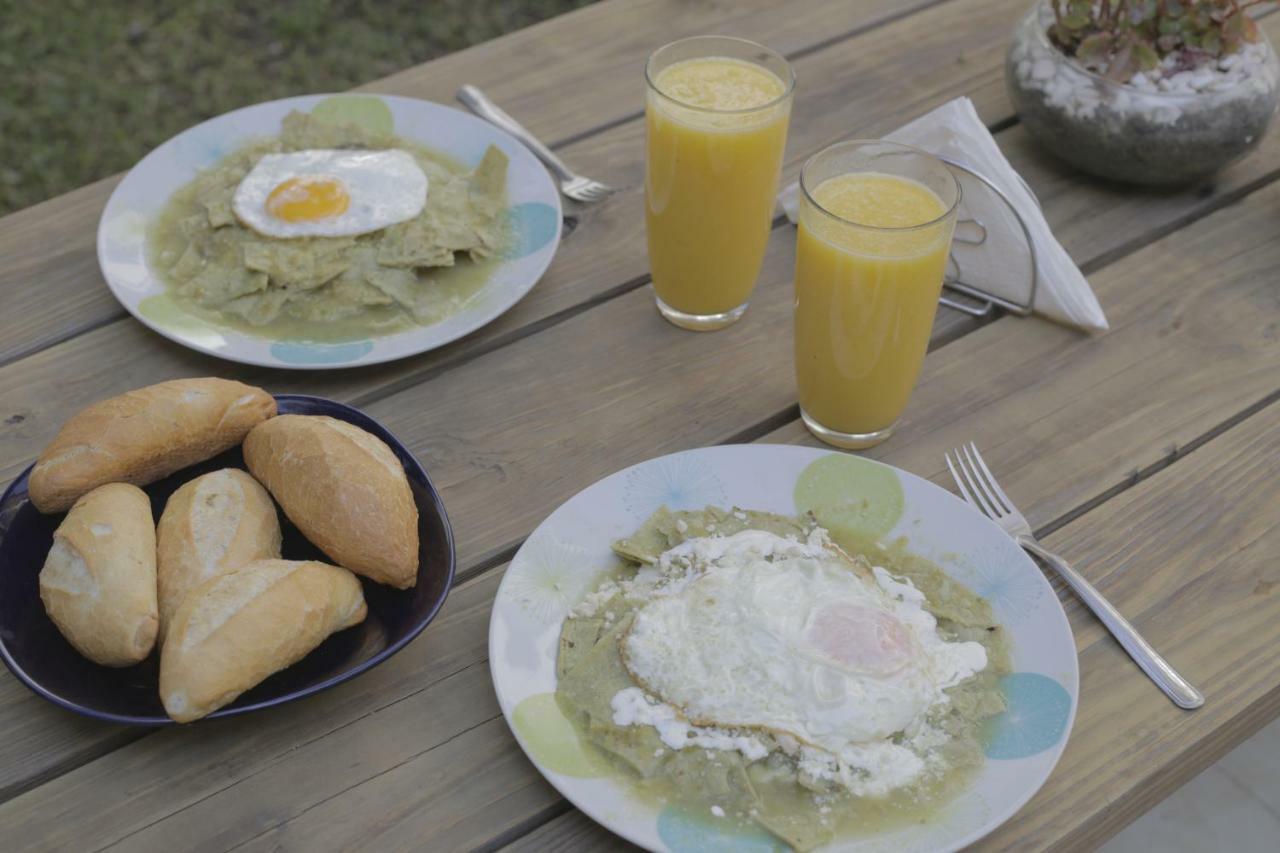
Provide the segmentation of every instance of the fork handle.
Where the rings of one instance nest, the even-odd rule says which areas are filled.
[[[461,87],[456,94],[457,99],[474,113],[515,137],[527,147],[562,181],[572,180],[576,176],[560,158],[539,140],[527,129],[493,102],[478,87],[468,84]]]
[[[1107,628],[1137,664],[1176,705],[1185,709],[1196,709],[1204,703],[1204,696],[1174,669],[1138,632],[1130,622],[1094,587],[1067,562],[1055,554],[1045,549],[1034,538],[1019,535],[1016,542],[1056,570]]]

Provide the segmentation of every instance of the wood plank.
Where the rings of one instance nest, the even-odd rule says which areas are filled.
[[[1280,544],[1280,457],[1276,438],[1280,425],[1280,405],[1273,404],[1113,500],[1107,502],[1048,538],[1048,546],[1070,556],[1136,622],[1143,634],[1205,692],[1207,705],[1192,714],[1177,708],[1134,666],[1120,647],[1076,599],[1066,605],[1081,651],[1081,697],[1075,731],[1052,779],[1017,816],[983,844],[982,849],[1092,849],[1280,714],[1280,629],[1274,617],[1280,600],[1280,569],[1273,558]]]
[[[126,318],[0,370],[0,422],[0,478],[12,478],[72,413],[101,397],[164,379],[214,373],[288,389],[362,402],[388,390],[405,386],[456,362],[491,350],[643,282],[647,267],[640,217],[642,203],[635,189],[581,213],[579,227],[565,242],[548,275],[523,302],[493,324],[449,348],[389,365],[312,375],[244,368],[192,353],[167,342]],[[988,121],[998,121],[1009,110],[998,68],[1001,48],[975,48],[964,38],[966,19],[946,20],[946,43],[931,43],[931,31],[918,32],[914,17],[895,23],[881,32],[804,57],[799,63],[805,79],[826,87],[798,103],[788,173],[793,174],[807,153],[842,133],[875,135],[958,93],[951,81],[917,102],[910,96],[924,85],[909,65],[851,94],[840,81],[858,77],[847,56],[858,56],[877,64],[892,64],[913,56],[911,44],[951,58],[927,69],[925,78],[973,82],[975,98]],[[1059,238],[1086,269],[1113,258],[1274,178],[1280,166],[1280,137],[1272,134],[1255,155],[1192,193],[1141,193],[1075,177],[1034,149],[1020,128],[998,134],[1014,163],[1041,194]],[[634,188],[640,180],[640,127],[635,123],[573,146],[574,152],[610,180]],[[944,312],[951,337],[967,327],[959,316]],[[62,392],[52,399],[41,390],[47,382],[58,382]],[[1263,21],[1280,39],[1280,14]],[[986,70],[969,78],[957,71],[981,66]],[[990,32],[994,22],[979,18],[974,24]],[[784,228],[774,240],[791,240],[791,232]]]
[[[614,0],[576,10],[500,38],[415,66],[358,89],[449,102],[461,82],[473,83],[495,96],[501,87],[503,107],[549,144],[557,144],[640,116],[643,65],[649,54],[662,44],[690,36],[712,33],[756,40],[791,58],[930,8],[946,0],[874,0],[852,4],[833,4],[826,0],[793,0],[785,5],[761,0],[727,3],[714,0]]]
[[[316,785],[343,787],[350,780],[368,778],[361,767],[391,765],[429,746],[455,737],[481,718],[493,718],[497,711],[486,665],[488,613],[501,573],[492,573],[453,590],[446,610],[424,633],[394,658],[395,666],[381,665],[359,679],[299,702],[296,713],[230,719],[203,726],[173,729],[148,736],[131,745],[128,757],[118,751],[118,771],[163,785],[176,805],[198,809],[205,803],[237,799],[237,815],[223,814],[224,829],[218,834],[205,827],[198,836],[212,849],[223,849],[217,842],[258,831],[255,821],[297,799],[307,781],[274,777],[271,767],[291,751],[308,751],[339,732],[394,731],[399,733],[383,750],[369,751],[367,743],[351,743],[352,751],[323,750],[345,762],[311,778]],[[48,826],[26,835],[7,825],[3,833],[8,849],[100,849],[127,833],[141,831],[154,819],[154,813],[128,794],[113,808],[96,815],[92,821],[60,819],[61,827]],[[272,794],[257,804],[237,796],[234,780],[271,780]],[[83,774],[70,793],[75,799],[114,784],[105,777]],[[187,849],[196,836],[166,846]],[[39,788],[11,802],[41,796]],[[446,693],[453,697],[447,707],[438,701]],[[159,826],[148,837],[165,831]]]
[[[564,245],[548,277],[517,308],[481,332],[450,348],[394,365],[320,374],[255,370],[219,362],[164,341],[131,320],[117,321],[0,369],[0,422],[0,478],[10,479],[20,471],[70,414],[97,398],[171,377],[214,374],[261,383],[275,390],[317,393],[358,403],[492,350],[584,304],[604,297],[647,269],[640,220],[638,122],[607,134],[614,142],[602,144],[599,138],[582,143],[585,162],[600,165],[609,179],[634,188],[603,205],[582,212],[579,227]],[[993,64],[999,57],[990,42],[991,19],[981,17],[973,21],[957,20],[945,39],[930,27],[926,33],[910,18],[892,24],[893,36],[879,46],[869,34],[839,44],[838,51],[852,50],[880,64],[899,64],[904,88],[888,86],[888,78],[846,103],[836,96],[842,87],[823,62],[836,47],[803,58],[801,72],[825,83],[827,96],[797,110],[797,129],[791,140],[800,149],[816,146],[842,126],[864,126],[878,114],[899,108],[908,93],[919,93],[927,84],[927,72],[948,82],[932,96],[938,102],[955,94],[956,75],[947,73],[971,45],[961,33],[987,46]],[[99,753],[131,736],[117,729],[85,725],[65,715],[56,723],[45,722],[54,713],[7,675],[0,676],[0,718],[17,734],[0,745],[0,794],[14,793]],[[906,47],[923,39],[935,48],[936,66],[913,68]],[[790,256],[776,256],[769,280],[775,288],[789,282]],[[970,321],[945,311],[939,323],[940,335],[953,335]],[[987,87],[991,97],[979,100],[996,115],[1008,110],[1002,89]],[[30,739],[49,747],[35,752],[23,745]],[[790,243],[790,233],[781,230],[773,240]],[[44,393],[51,386],[59,388],[57,396]],[[21,754],[10,760],[7,749]]]
[[[453,104],[455,90],[465,82],[479,85],[547,141],[576,139],[634,117],[642,107],[642,67],[647,54],[666,41],[710,31],[762,40],[788,54],[800,53],[822,43],[855,34],[940,2],[936,0],[873,0],[836,6],[821,0],[794,0],[784,6],[765,0],[728,4],[706,0],[608,0],[410,69],[361,87],[365,91],[402,95]],[[96,264],[96,229],[101,210],[121,175],[117,175],[0,220],[0,257],[17,260],[0,269],[0,287],[5,309],[0,315],[0,364],[125,315],[104,284]]]
[[[576,853],[580,851],[627,851],[637,853],[643,849],[624,841],[574,807],[541,825],[536,829],[501,848],[502,853],[538,853],[545,850],[555,850],[559,853]]]
[[[149,334],[134,326],[126,355],[114,348],[70,349],[79,356],[77,361],[42,356],[25,362],[21,370],[0,371],[0,397],[15,406],[2,413],[9,422],[0,434],[7,460],[30,458],[67,411],[59,407],[41,416],[38,409],[68,399],[78,406],[101,395],[103,383],[115,381],[122,387],[132,387],[156,380],[147,370],[167,352],[183,366],[182,374],[199,374],[210,362],[180,348],[164,343],[159,353],[148,345]],[[0,778],[6,780],[0,791],[25,787],[118,744],[126,736],[118,730],[86,723],[70,715],[47,708],[7,675],[0,677],[0,716],[19,737],[10,738],[0,749]],[[1092,235],[1077,229],[1090,226],[1087,216],[1062,221],[1059,234],[1085,263]],[[342,383],[350,381],[350,390],[273,383],[278,390],[310,390],[342,397],[360,393],[362,379],[345,372],[322,379]],[[1033,167],[1039,163],[1032,152],[1025,152],[1032,158],[1021,164],[1045,200],[1051,221],[1060,201],[1075,196],[1046,190]],[[1120,206],[1121,194],[1108,187],[1085,185],[1080,191],[1089,195],[1095,208],[1105,211]],[[785,287],[791,262],[789,255],[771,260],[769,292]],[[789,368],[784,368],[770,404],[785,410],[789,404]],[[537,501],[522,523],[511,529],[512,542],[538,519]],[[632,319],[601,321],[626,324],[653,322],[651,312],[641,308]],[[1125,233],[1121,225],[1142,219],[1128,208],[1123,219],[1114,220],[1113,236]],[[450,477],[466,477],[477,461],[459,459]],[[501,482],[502,462],[486,458],[482,463],[498,476],[489,482]],[[40,389],[56,381],[63,393],[53,400]],[[775,311],[771,322],[787,324],[786,317]],[[666,327],[658,329],[660,334],[682,336]],[[85,376],[81,382],[67,382],[67,376]],[[485,560],[502,547],[479,554]],[[790,356],[780,351],[773,355],[784,361]],[[1262,161],[1262,154],[1240,168]],[[528,380],[517,376],[509,381],[519,384]],[[664,447],[682,446],[679,438]],[[752,350],[749,340],[736,345]],[[29,749],[28,743],[40,743],[41,749]],[[473,531],[481,539],[486,531]],[[93,334],[105,337],[105,329]],[[760,410],[750,417],[762,418]],[[12,464],[8,476],[18,468]]]
[[[1280,404],[1274,404],[1130,490],[1095,509],[1047,539],[1049,545],[1070,557],[1208,697],[1206,707],[1191,714],[1175,708],[1146,680],[1096,619],[1072,596],[1065,603],[1080,652],[1081,684],[1080,710],[1066,752],[1046,785],[1015,817],[971,850],[1092,850],[1280,713],[1280,658],[1275,614],[1280,575],[1272,556],[1280,546],[1280,464],[1275,436],[1280,427]],[[503,848],[504,852],[554,850],[562,852],[635,849],[574,809]]]
[[[955,96],[962,81],[949,69],[972,39],[982,39],[991,58],[983,67],[994,81],[999,58],[991,34],[997,18],[954,21],[951,33],[934,32],[930,46],[938,64],[916,69],[907,64],[907,47],[921,39],[921,25],[911,17],[887,27],[899,34],[883,47],[864,37],[798,60],[798,71],[824,86],[797,103],[791,142],[794,165],[833,136],[867,124],[865,117],[897,112],[927,87],[941,85],[930,104]],[[567,147],[562,153],[585,173],[596,175],[627,190],[602,204],[576,211],[576,230],[564,243],[550,273],[520,306],[471,340],[498,341],[516,329],[526,328],[572,306],[606,295],[625,283],[639,284],[648,271],[641,224],[642,124],[632,120],[601,135]],[[58,232],[44,242],[65,248],[63,254],[48,259],[41,248],[24,266],[23,279],[65,283],[71,291],[11,287],[0,270],[0,293],[15,301],[0,319],[0,364],[78,332],[112,322],[132,326],[96,271],[81,279],[59,271],[64,254],[92,260],[97,211],[79,208],[79,220],[54,201],[34,209],[39,219],[22,227]],[[830,57],[847,51],[901,72],[887,80],[905,80],[909,88],[887,87],[880,79],[851,99],[836,72],[848,73],[847,59],[836,69],[825,67]],[[1001,85],[984,87],[989,96],[980,100],[995,121],[1007,119],[1012,112]],[[637,108],[641,106],[639,85],[613,98]],[[413,359],[397,364],[396,377],[424,368],[423,360]],[[175,366],[167,359],[152,362],[155,372],[173,371]],[[22,317],[12,330],[3,326],[4,317]],[[869,6],[863,24],[871,24],[878,6]],[[158,342],[160,337],[146,332],[139,339]],[[55,325],[45,323],[45,313],[55,312]],[[449,79],[450,92],[464,79]],[[8,248],[0,229],[0,253]],[[964,0],[970,7],[983,0]],[[81,311],[86,299],[94,306]],[[492,94],[502,100],[500,89]]]
[[[393,365],[323,374],[304,374],[243,368],[185,351],[124,320],[0,370],[0,397],[6,401],[7,428],[0,432],[4,462],[0,476],[12,477],[71,413],[100,397],[165,378],[213,372],[258,381],[273,380],[274,387],[328,394],[342,399],[367,398],[374,387],[395,386],[477,349],[483,350],[626,282],[645,273],[640,198],[635,190],[585,212],[577,230],[568,239],[547,278],[510,314],[455,347]],[[966,58],[980,43],[988,55],[987,71],[997,66],[999,51],[990,39],[991,18],[946,20],[945,40],[912,17],[869,35],[801,59],[801,73],[828,82],[820,94],[798,104],[792,143],[802,154],[791,159],[793,170],[809,151],[861,116],[860,129],[872,122],[897,123],[897,110],[933,78],[947,81],[928,95],[928,107],[954,96],[958,82],[952,66],[973,64]],[[625,170],[623,185],[637,185],[641,173],[639,123],[582,144],[591,161],[611,165],[603,172],[612,180]],[[838,67],[825,65],[828,56],[850,54],[897,69],[863,90],[869,94],[849,98],[840,79],[848,79],[848,60],[842,58]],[[931,50],[938,64],[917,70],[906,58],[911,45],[948,48],[944,51]],[[1003,93],[988,86],[989,97],[983,102],[991,117],[1008,115]],[[62,392],[53,399],[33,392],[47,381],[58,381]],[[773,239],[789,242],[792,233],[783,229]],[[957,7],[964,11],[981,0],[966,0]]]
[[[1275,334],[1276,293],[1271,283],[1272,265],[1280,261],[1280,252],[1259,232],[1280,197],[1280,187],[1273,184],[1246,199],[1161,240],[1092,276],[1095,288],[1114,325],[1110,334],[1092,340],[1047,324],[1003,320],[963,338],[927,360],[923,376],[894,440],[867,452],[942,483],[950,482],[941,455],[961,440],[972,440],[1001,459],[1000,476],[1010,494],[1030,496],[1019,503],[1034,527],[1051,522],[1069,507],[1086,505],[1176,457],[1189,442],[1277,392],[1279,342]],[[765,436],[769,441],[817,444],[797,420]],[[1030,482],[1058,484],[1053,490],[1022,488]],[[1133,454],[1134,435],[1145,438],[1141,452]],[[1063,447],[1064,452],[1045,454],[1045,446]]]
[[[929,355],[926,380],[901,431],[878,455],[912,471],[935,474],[942,449],[974,435],[990,453],[1006,486],[1039,525],[1069,516],[1124,479],[1118,474],[1160,460],[1162,447],[1199,442],[1227,416],[1276,395],[1275,293],[1268,276],[1280,257],[1280,245],[1262,239],[1280,192],[1273,185],[1104,270],[1096,277],[1101,297],[1113,314],[1114,332],[1093,340],[1039,321],[1005,318]],[[791,381],[785,334],[763,338],[745,325],[712,336],[681,334],[654,316],[643,293],[634,293],[432,381],[369,407],[423,456],[443,487],[464,551],[523,534],[563,498],[607,473],[660,452],[721,441],[757,413],[788,405]],[[78,768],[0,807],[0,826],[71,841],[74,833],[91,831],[101,844],[146,827],[150,838],[201,801],[226,824],[247,808],[255,826],[305,815],[302,827],[336,812],[358,776],[393,787],[418,777],[406,770],[395,772],[377,757],[398,754],[379,739],[404,743],[396,727],[364,724],[417,687],[418,643],[361,682],[363,699],[315,697],[316,711],[262,715],[243,724],[265,733],[210,779],[201,761],[184,755],[189,730],[160,732]],[[347,776],[313,772],[309,756],[328,753],[327,738],[314,739],[316,727],[352,728],[352,741],[375,756]],[[264,814],[257,804],[276,801],[253,780],[277,766],[282,773],[330,777],[329,788],[307,787],[313,803],[294,795],[283,809]],[[754,324],[785,326],[788,298],[783,278],[755,308]],[[541,813],[556,804],[530,790],[534,776],[519,776],[500,794]],[[386,823],[412,822],[418,832],[437,815],[414,811],[377,786],[393,815]],[[57,817],[72,807],[93,815],[92,826],[69,826]],[[181,779],[156,767],[167,760],[188,768]],[[540,366],[540,384],[523,379],[527,364]],[[587,324],[616,331],[612,341],[590,333]],[[670,376],[670,386],[645,380]],[[483,605],[469,608],[483,622]]]
[[[1167,702],[1084,609],[1071,600],[1067,607],[1081,655],[1082,683],[1081,711],[1068,751],[1050,782],[1031,804],[980,848],[987,849],[1091,848],[1280,712],[1280,655],[1275,654],[1274,593],[1280,574],[1270,557],[1280,540],[1280,458],[1272,436],[1280,423],[1280,405],[1274,405],[1113,501],[1090,512],[1047,540],[1050,546],[1071,554],[1107,596],[1135,616],[1137,625],[1208,692],[1212,700],[1201,713],[1186,714]],[[302,810],[251,839],[249,850],[310,849],[322,843],[343,846],[376,841],[396,848],[415,843],[434,849],[485,846],[531,818],[554,811],[557,795],[520,756],[489,701],[463,717],[474,725],[456,737],[468,737],[464,768],[448,740],[434,745]],[[270,769],[271,777],[256,781],[237,798],[259,804],[290,777],[325,775],[324,768],[364,767],[361,758],[397,742],[369,726],[342,732]],[[151,849],[217,829],[216,849],[230,840],[222,834],[228,801],[220,795],[127,839],[127,846]],[[564,850],[626,847],[580,815],[568,813],[515,848]],[[1250,505],[1228,524],[1204,529],[1205,506],[1231,505],[1247,493]],[[461,686],[441,684],[429,702],[443,713],[457,701]],[[420,720],[424,711],[405,709],[405,719]],[[392,810],[393,821],[369,817]]]

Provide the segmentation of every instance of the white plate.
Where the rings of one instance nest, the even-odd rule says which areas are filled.
[[[997,619],[1011,634],[1014,671],[1001,683],[1010,708],[989,722],[985,736],[986,763],[974,783],[929,823],[857,840],[839,839],[827,849],[846,851],[952,851],[971,844],[1011,817],[1044,783],[1061,755],[1074,717],[1078,693],[1077,659],[1071,630],[1056,595],[1036,565],[994,525],[950,493],[912,474],[856,456],[797,446],[745,445],[698,449],[654,459],[609,476],[565,502],[535,530],[517,553],[500,586],[492,613],[489,643],[491,670],[500,706],[522,749],[553,786],[590,817],[630,841],[652,850],[691,853],[716,850],[785,850],[770,834],[727,834],[712,815],[697,820],[674,808],[659,810],[631,795],[626,784],[609,776],[587,752],[554,701],[557,640],[564,616],[615,562],[609,541],[632,533],[656,508],[697,509],[712,505],[794,514],[813,509],[826,524],[838,523],[885,541],[905,535],[910,551],[936,561],[947,573],[990,601]]]
[[[98,259],[111,292],[132,315],[158,333],[185,346],[225,359],[262,366],[303,369],[323,369],[373,364],[413,355],[447,344],[483,326],[507,311],[534,286],[551,262],[560,241],[562,215],[559,194],[547,171],[524,146],[508,134],[469,114],[436,103],[401,97],[364,95],[317,95],[283,99],[239,109],[202,123],[170,139],[143,158],[119,184],[106,205],[98,230]],[[291,110],[310,112],[318,107],[345,120],[371,125],[442,151],[468,166],[477,165],[489,145],[500,147],[510,158],[507,188],[511,215],[518,238],[513,249],[466,307],[436,324],[387,335],[338,343],[280,341],[236,331],[169,308],[159,298],[166,288],[148,266],[145,239],[146,227],[176,190],[249,140],[280,134],[281,121]]]

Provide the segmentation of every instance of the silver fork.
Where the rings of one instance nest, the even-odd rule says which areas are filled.
[[[602,200],[617,190],[601,182],[576,174],[553,152],[517,121],[499,107],[478,88],[469,84],[461,87],[456,94],[457,99],[477,115],[515,137],[527,147],[551,170],[558,180],[561,193],[571,199],[588,204]]]
[[[1177,706],[1194,710],[1203,704],[1204,696],[1179,674],[1096,589],[1066,561],[1041,546],[1028,523],[1001,488],[974,444],[970,443],[945,455],[946,463],[965,500],[992,520],[1022,547],[1056,570],[1107,628],[1136,663]]]

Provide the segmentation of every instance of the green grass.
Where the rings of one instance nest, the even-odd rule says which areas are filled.
[[[193,124],[236,107],[290,95],[345,89],[592,2],[588,0],[162,0],[0,0],[0,215],[27,206],[127,168],[157,144]]]

